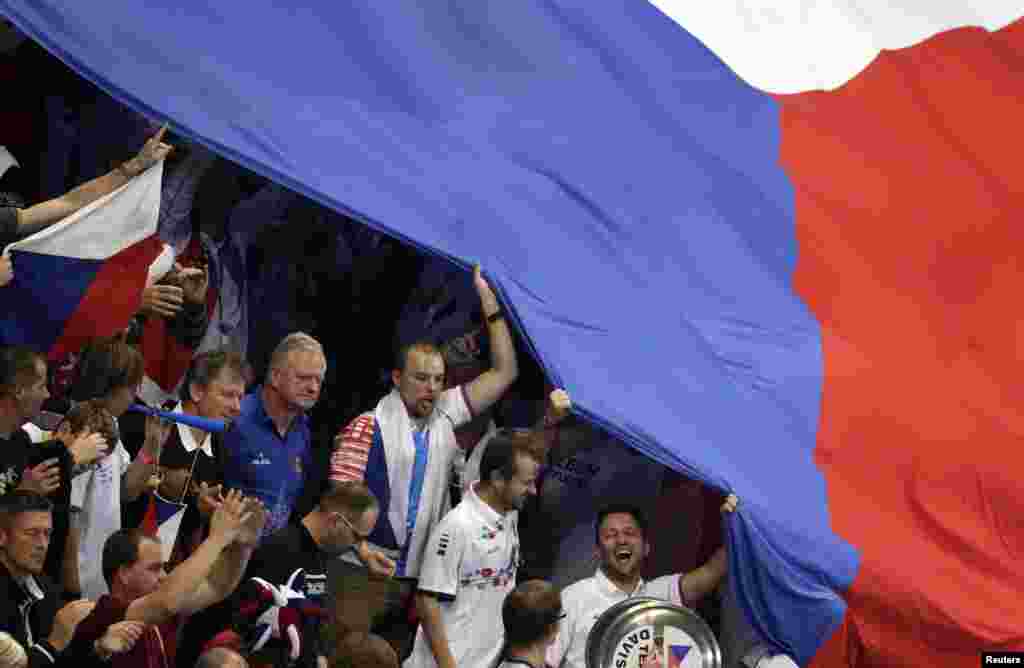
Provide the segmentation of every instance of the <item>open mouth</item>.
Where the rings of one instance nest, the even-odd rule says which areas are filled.
[[[626,548],[616,550],[615,554],[615,558],[620,564],[624,564],[628,562],[633,556],[633,550]]]

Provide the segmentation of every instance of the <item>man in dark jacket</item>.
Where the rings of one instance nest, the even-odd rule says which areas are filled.
[[[0,629],[9,633],[27,650],[31,667],[53,665],[69,641],[77,618],[73,602],[58,614],[59,598],[57,590],[42,572],[52,529],[51,503],[43,497],[22,491],[8,493],[0,502]]]

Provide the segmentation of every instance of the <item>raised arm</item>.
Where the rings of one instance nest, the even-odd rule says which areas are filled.
[[[495,295],[487,281],[482,277],[480,267],[476,266],[474,270],[474,284],[480,297],[483,316],[487,324],[492,367],[466,386],[466,390],[472,410],[477,414],[484,412],[498,400],[518,377],[518,365],[514,346],[509,327]]]
[[[680,593],[682,601],[693,605],[716,588],[721,581],[727,574],[728,568],[727,552],[724,546],[717,549],[710,559],[698,568],[683,575],[679,580]],[[723,513],[729,513],[734,512],[738,504],[738,498],[734,495],[728,495],[721,508]]]
[[[71,215],[96,200],[116,190],[166,157],[173,147],[162,143],[166,125],[147,141],[137,155],[111,172],[86,183],[57,198],[37,204],[23,210],[17,210],[19,237],[29,236]]]
[[[555,431],[553,427],[557,426],[570,413],[572,405],[571,400],[567,392],[562,389],[555,389],[550,393],[544,414],[534,427],[531,447],[538,458],[543,462],[547,462],[547,457],[555,441]]]
[[[189,558],[170,573],[156,591],[133,602],[126,611],[125,620],[143,621],[148,624],[160,624],[178,614],[191,611],[199,588],[207,583],[208,578],[221,556],[233,543],[242,530],[244,523],[249,517],[237,515],[240,495],[238,491],[232,491],[211,518],[210,535]]]
[[[190,613],[205,609],[227,598],[237,587],[245,572],[251,556],[258,543],[266,518],[266,514],[260,501],[254,498],[242,499],[238,491],[230,492],[221,506],[227,506],[231,513],[241,519],[242,525],[233,543],[222,552],[203,582],[194,590],[185,606],[185,612]]]

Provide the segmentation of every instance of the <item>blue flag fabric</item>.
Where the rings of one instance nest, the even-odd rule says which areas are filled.
[[[730,567],[743,605],[764,637],[805,661],[841,622],[845,607],[841,594],[856,574],[859,554],[830,529],[824,480],[813,461],[823,372],[820,327],[790,285],[796,254],[792,187],[779,165],[779,107],[774,99],[744,84],[706,47],[644,1],[464,0],[419,5],[400,1],[257,3],[164,0],[70,3],[53,0],[0,0],[0,10],[32,37],[120,100],[223,155],[367,224],[464,265],[479,261],[554,383],[567,389],[582,415],[657,461],[742,498],[729,527]]]

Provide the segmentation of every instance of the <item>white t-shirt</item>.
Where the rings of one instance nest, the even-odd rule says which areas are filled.
[[[651,597],[667,601],[678,606],[683,606],[679,589],[680,574],[667,575],[647,582],[641,579],[633,593],[626,593],[613,584],[599,568],[594,576],[579,581],[563,590],[561,595],[563,608],[566,616],[561,622],[556,640],[548,649],[547,664],[553,668],[586,668],[586,646],[590,631],[600,616],[613,605],[629,598],[640,597]]]
[[[78,523],[80,534],[78,554],[80,583],[83,597],[95,600],[100,596],[109,592],[102,571],[102,554],[104,544],[108,537],[121,528],[121,495],[122,477],[127,472],[131,459],[123,445],[119,440],[112,452],[95,465],[72,480],[71,491],[71,506],[80,509]]]
[[[501,611],[505,596],[514,589],[519,559],[518,512],[512,511],[502,516],[478,497],[474,486],[458,506],[445,516],[437,526],[429,539],[421,567],[418,589],[438,594],[442,621],[453,657],[460,668],[492,668],[500,657],[504,640]],[[417,634],[412,654],[404,664],[406,668],[432,668],[437,664],[421,624]]]

